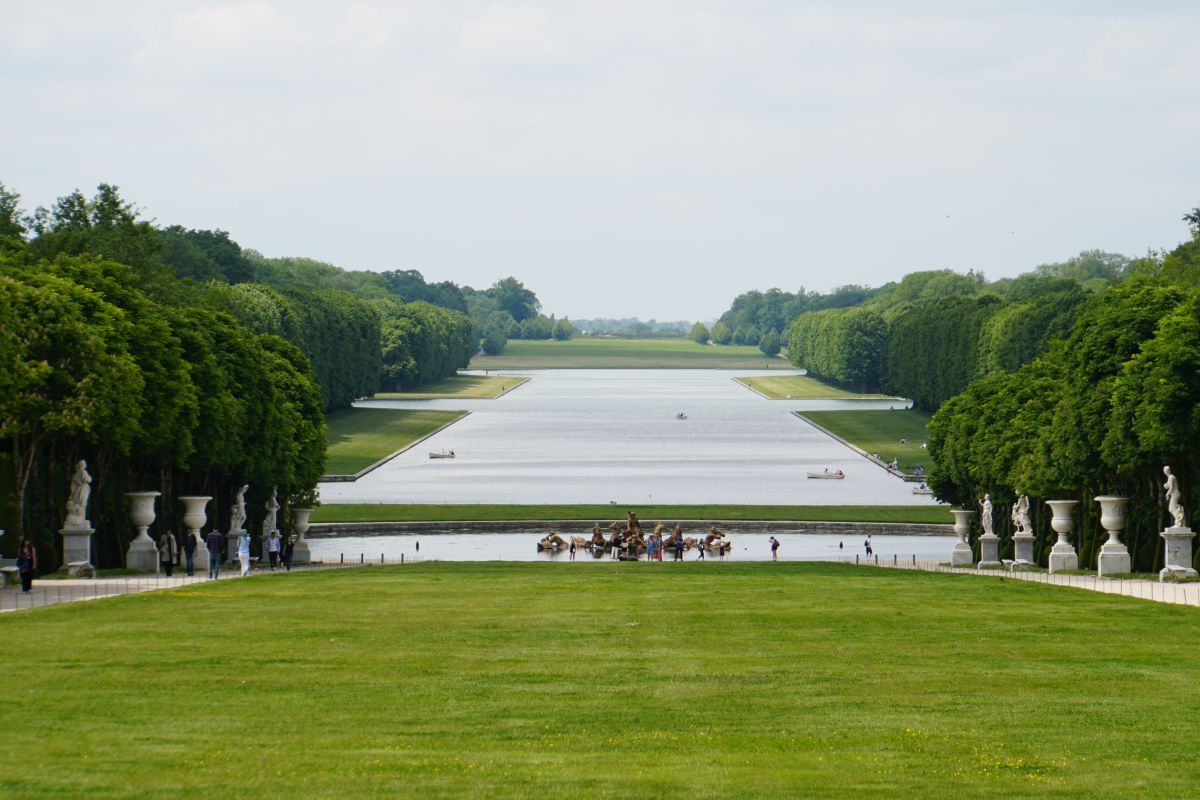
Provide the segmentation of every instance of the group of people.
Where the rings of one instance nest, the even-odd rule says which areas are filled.
[[[167,577],[171,577],[174,568],[182,554],[187,576],[194,576],[195,554],[199,545],[197,536],[190,532],[183,536],[182,548],[177,542],[172,530],[168,529],[162,534],[157,545],[160,564]],[[272,532],[265,543],[271,571],[282,565],[287,571],[291,570],[295,546],[294,537],[290,535],[284,541],[276,530]],[[221,564],[226,554],[226,536],[214,528],[206,537],[206,544],[209,554],[209,578],[218,578]],[[243,577],[249,572],[252,561],[250,553],[251,536],[245,529],[241,529],[236,542],[236,552]]]

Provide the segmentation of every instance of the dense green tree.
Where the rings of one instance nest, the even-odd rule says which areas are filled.
[[[566,317],[557,321],[554,326],[553,333],[554,340],[565,341],[570,339],[575,333],[574,327]]]
[[[715,343],[724,345],[731,344],[733,339],[733,332],[727,324],[723,321],[719,321],[713,326],[710,337]]]
[[[507,277],[495,283],[488,292],[497,302],[499,309],[508,312],[516,322],[520,323],[529,318],[535,317],[540,308],[540,304],[535,294],[514,277]]]
[[[696,322],[692,328],[690,334],[690,338],[697,343],[705,345],[709,343],[711,336],[709,329],[702,322]]]
[[[761,337],[758,346],[761,352],[768,356],[772,357],[779,354],[781,348],[778,335],[773,329]]]

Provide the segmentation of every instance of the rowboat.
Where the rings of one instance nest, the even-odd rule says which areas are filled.
[[[845,474],[839,470],[834,472],[808,472],[807,477],[811,479],[829,479],[840,480],[845,478]]]
[[[932,495],[932,490],[926,486],[922,485],[922,486],[913,488],[912,491],[913,494],[922,495]]]
[[[444,450],[440,451],[429,451],[429,458],[434,459],[456,458],[455,454],[453,450]]]

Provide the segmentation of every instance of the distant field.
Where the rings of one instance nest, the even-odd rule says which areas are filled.
[[[921,523],[946,524],[953,522],[947,507],[929,506],[818,506],[662,505],[632,507],[607,505],[475,505],[327,504],[314,509],[311,520],[318,523],[353,522],[554,520],[588,520],[595,521],[623,519],[629,510],[636,511],[642,520],[734,520]]]
[[[689,339],[634,339],[578,338],[565,341],[545,340],[510,340],[500,356],[476,356],[470,363],[470,369],[626,368],[794,369],[785,359],[767,357],[755,346],[701,345]]]
[[[775,377],[740,377],[736,380],[751,389],[772,399],[888,399],[888,395],[855,393],[832,386],[812,377],[793,375],[784,375]]]
[[[927,449],[921,448],[921,443],[928,441],[927,425],[932,415],[918,410],[863,410],[859,411],[830,411],[804,412],[801,416],[851,442],[870,454],[878,453],[884,461],[899,460],[901,468],[908,469],[917,464],[922,464],[928,471],[934,463]],[[907,445],[899,443],[901,438],[908,439]]]
[[[326,475],[351,475],[466,415],[464,411],[431,411],[399,409],[354,408],[328,414],[328,444]]]
[[[437,399],[495,399],[527,381],[529,377],[505,376],[501,375],[491,376],[457,375],[408,392],[377,393],[372,399],[416,399],[420,400]]]

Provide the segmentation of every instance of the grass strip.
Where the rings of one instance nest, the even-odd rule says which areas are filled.
[[[465,504],[451,505],[351,504],[331,503],[317,507],[310,518],[317,523],[352,522],[465,521],[544,520],[602,520],[623,519],[630,510],[638,512],[639,517],[647,519],[681,519],[919,523],[947,524],[953,521],[948,506],[847,506],[641,505],[634,507],[607,504],[585,505],[499,505]]]
[[[897,459],[904,470],[921,463],[928,472],[934,463],[929,451],[920,446],[928,439],[927,427],[931,415],[923,411],[912,409],[892,410],[812,411],[799,412],[801,416],[857,446],[869,454],[877,454],[886,462]],[[900,439],[907,439],[907,443],[901,443]]]
[[[326,473],[332,475],[351,475],[406,447],[466,415],[466,411],[448,411],[366,408],[352,408],[328,414],[328,443]]]
[[[621,368],[795,369],[785,359],[766,356],[754,346],[715,345],[701,345],[689,339],[628,339],[583,337],[564,341],[548,340],[510,340],[499,356],[478,355],[469,363],[472,369]]]
[[[739,377],[734,380],[771,399],[897,399],[886,395],[857,393],[835,387],[812,377],[796,375],[763,377]]]
[[[1200,783],[1200,750],[1193,724],[1200,712],[1200,662],[1183,646],[1200,621],[1200,610],[1014,581],[823,564],[640,564],[434,564],[262,576],[0,615],[6,669],[19,679],[0,706],[0,793],[10,797],[192,798],[559,797],[749,798],[778,797],[867,798],[1191,797]]]
[[[458,375],[406,392],[381,392],[374,395],[372,399],[426,400],[433,399],[495,399],[528,381],[529,377],[495,375],[491,376]]]

